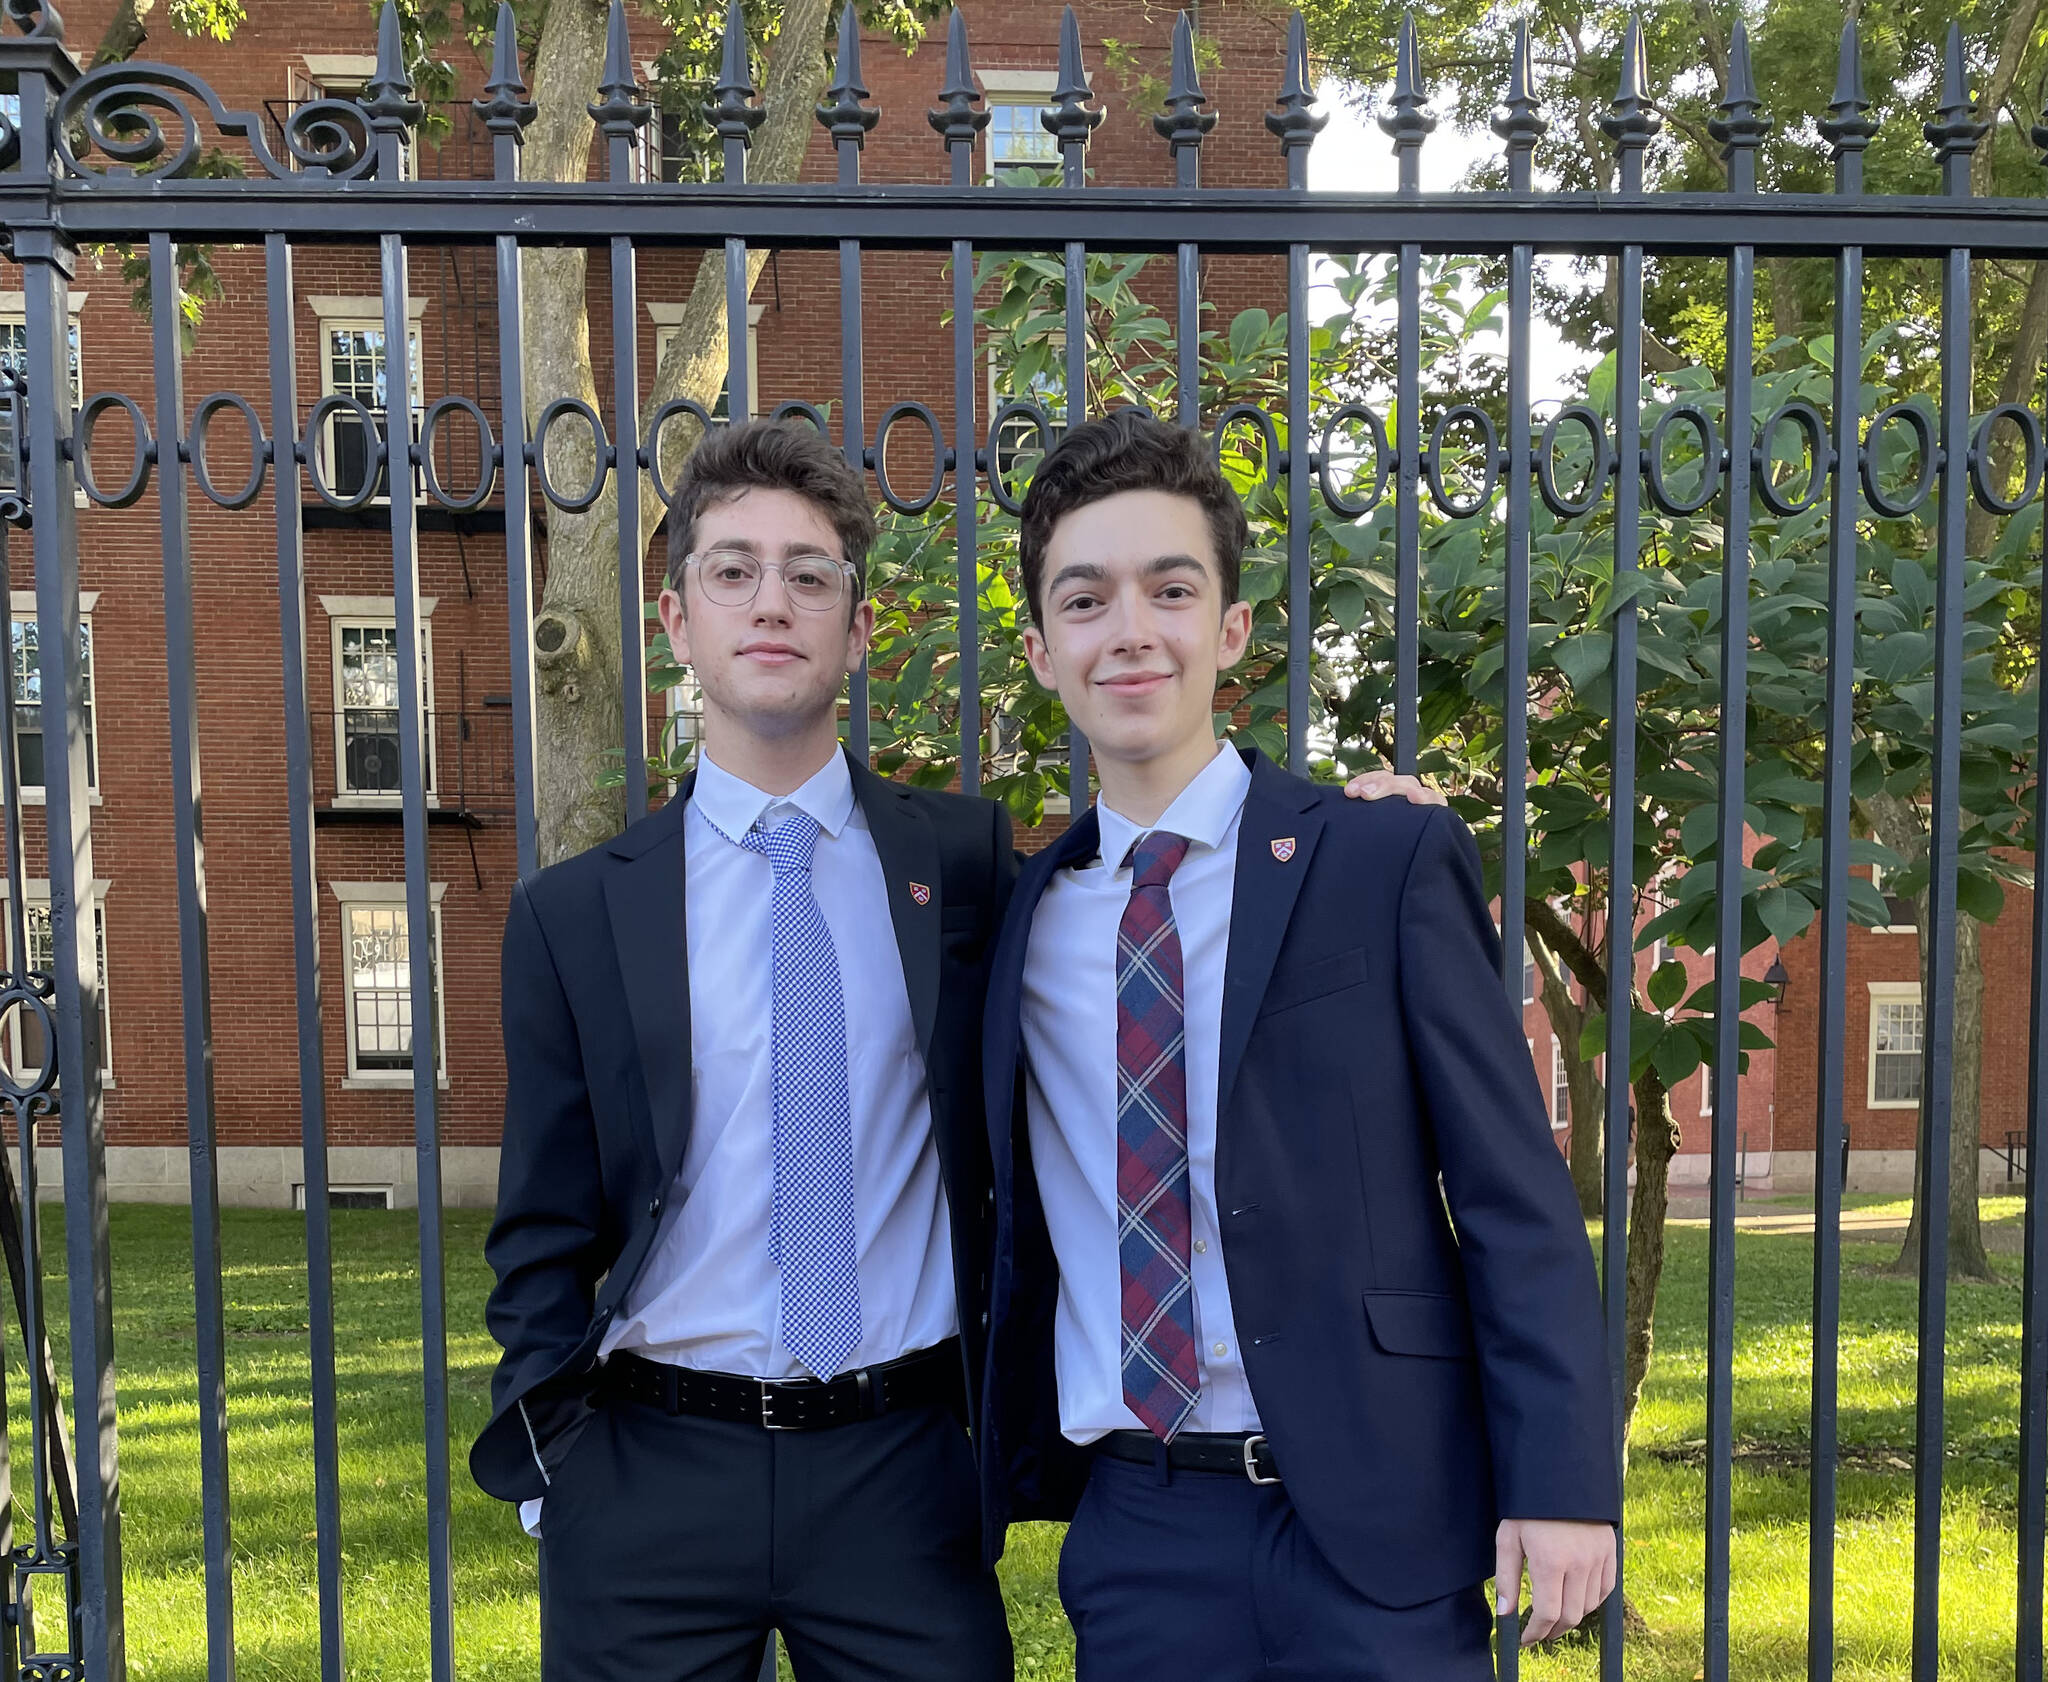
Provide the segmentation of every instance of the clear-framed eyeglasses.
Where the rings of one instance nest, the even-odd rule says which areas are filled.
[[[738,548],[715,548],[685,556],[684,568],[695,567],[706,599],[720,606],[741,607],[753,603],[766,573],[771,570],[779,574],[784,595],[795,608],[821,612],[843,607],[857,583],[857,569],[845,559],[823,554],[799,554],[772,561]]]

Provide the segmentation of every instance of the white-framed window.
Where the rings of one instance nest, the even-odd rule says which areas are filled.
[[[1535,1003],[1538,991],[1539,973],[1532,946],[1525,937],[1522,948],[1522,1002],[1525,1006]]]
[[[40,1018],[25,1009],[12,1012],[0,1037],[0,1057],[4,1057],[10,1076],[19,1084],[31,1082],[46,1064],[50,1052]],[[110,883],[104,880],[93,883],[91,897],[100,1006],[100,1058],[102,1087],[113,1086],[111,1016],[108,983],[105,901]],[[48,881],[36,879],[25,883],[24,914],[29,970],[49,975],[54,968],[54,943]],[[5,892],[0,890],[0,950],[6,950],[11,966],[11,918],[6,915]]]
[[[979,72],[991,121],[983,133],[983,182],[1004,183],[1006,171],[1027,170],[1034,172],[1032,177],[1008,176],[1008,184],[1022,185],[1046,179],[1045,171],[1058,172],[1062,162],[1057,138],[1043,127],[1042,117],[1058,84],[1057,71],[1037,69],[992,69]]]
[[[1700,1115],[1711,1116],[1714,1111],[1718,1082],[1716,1065],[1710,1060],[1702,1063],[1700,1081]]]
[[[400,715],[399,644],[395,606],[389,598],[322,596],[319,602],[329,618],[337,801],[346,804],[384,804],[400,799]],[[431,802],[437,787],[437,766],[431,614],[438,598],[421,597],[418,606],[425,790]]]
[[[409,921],[404,883],[331,882],[330,886],[339,903],[344,971],[345,1028],[347,1057],[344,1087],[408,1087],[412,1081],[415,1013],[412,993]],[[436,1055],[437,1085],[447,1087],[443,970],[440,909],[446,883],[431,883],[433,925],[430,952],[432,997],[429,1012]]]
[[[361,101],[378,64],[373,54],[306,54],[302,55],[301,63],[291,66],[287,116],[304,104],[323,99]],[[415,137],[409,133],[401,140],[401,179],[417,180],[418,162]]]
[[[1554,1032],[1550,1038],[1551,1066],[1551,1122],[1554,1131],[1568,1128],[1571,1124],[1570,1091],[1560,1038]]]
[[[1922,1096],[1924,1035],[1924,1009],[1919,982],[1869,982],[1870,1005],[1867,1095],[1868,1108],[1917,1108]]]
[[[703,173],[705,160],[699,158],[684,144],[684,117],[680,110],[665,109],[660,98],[658,65],[653,61],[641,61],[640,74],[646,101],[654,105],[653,118],[639,130],[635,161],[636,179],[645,182],[676,183],[710,178]],[[682,97],[690,97],[687,88]]]
[[[644,305],[655,328],[654,345],[656,367],[667,353],[682,322],[685,304],[649,301]],[[759,323],[765,311],[765,303],[750,301],[748,307],[747,371],[750,400],[750,418],[759,413],[760,384],[759,375]],[[729,381],[722,382],[718,397],[710,411],[715,420],[730,420]]]
[[[44,800],[47,749],[44,730],[38,625],[34,591],[17,589],[10,597],[9,666],[14,701],[15,745],[23,804],[39,804]],[[86,744],[87,794],[92,800],[99,800],[97,724],[91,614],[98,600],[98,591],[80,591],[80,639],[82,712]]]
[[[374,296],[315,295],[308,300],[319,322],[321,396],[348,396],[365,405],[381,428],[387,400],[388,346],[381,299]],[[360,492],[367,478],[372,450],[359,417],[346,411],[328,417],[318,444],[327,485],[340,498]],[[425,309],[425,297],[408,298],[407,369],[413,436],[417,437],[424,414],[420,321]],[[381,503],[388,498],[388,467],[372,500]]]
[[[1888,923],[1873,927],[1869,932],[1878,935],[1917,935],[1917,926],[1913,919],[1914,907],[1910,900],[1893,892],[1888,879],[1899,874],[1876,862],[1870,865],[1870,880],[1876,892],[1885,899],[1891,919]]]
[[[0,291],[0,367],[15,375],[25,374],[28,356],[24,293]],[[74,290],[66,297],[69,314],[68,347],[71,409],[75,412],[83,400],[82,343],[79,315],[88,293]],[[13,423],[11,408],[0,400],[0,490],[13,490],[14,442],[10,435]],[[110,431],[110,453],[100,459],[115,462],[110,473],[103,474],[103,480],[116,484],[123,475],[120,436],[122,428],[118,423]],[[78,495],[81,505],[86,500],[81,487]],[[18,107],[18,95],[9,95],[15,101]]]

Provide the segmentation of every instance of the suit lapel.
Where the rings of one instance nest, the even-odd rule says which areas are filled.
[[[687,779],[644,835],[615,843],[612,850],[626,861],[605,878],[605,900],[628,1005],[663,1186],[673,1180],[687,1143],[691,1117],[691,1036],[687,946],[683,815],[694,777]]]
[[[849,758],[855,796],[865,817],[881,863],[919,1051],[928,1061],[938,1002],[941,966],[942,887],[939,848],[930,818],[905,787],[878,776]]]
[[[1314,809],[1318,796],[1313,789],[1283,774],[1255,751],[1247,755],[1252,773],[1240,824],[1220,1030],[1218,1114],[1224,1114],[1256,1018],[1324,823]]]
[[[984,1048],[984,1090],[993,1162],[999,1179],[1006,1178],[1010,1168],[1015,1082],[1020,1052],[1023,976],[1032,922],[1039,899],[1056,871],[1094,856],[1100,844],[1097,818],[1093,806],[1047,849],[1026,861],[1011,897],[990,978]]]

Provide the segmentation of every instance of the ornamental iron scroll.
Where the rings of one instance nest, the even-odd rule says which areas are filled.
[[[171,65],[144,61],[110,64],[85,75],[67,89],[57,104],[53,128],[58,157],[71,173],[86,180],[164,181],[189,176],[202,157],[201,124],[193,106],[203,108],[220,134],[245,140],[262,170],[274,179],[336,182],[362,179],[375,169],[370,116],[355,102],[328,97],[296,107],[281,129],[287,157],[281,160],[270,146],[262,113],[228,109],[208,83],[194,74]],[[95,153],[106,159],[104,167],[92,167]],[[83,154],[73,143],[83,136]]]

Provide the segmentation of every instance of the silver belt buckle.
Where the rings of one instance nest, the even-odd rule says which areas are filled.
[[[795,1431],[802,1428],[791,1424],[779,1424],[770,1416],[776,1391],[794,1381],[758,1380],[760,1392],[759,1401],[759,1422],[762,1428],[771,1431]]]
[[[1256,1461],[1256,1449],[1267,1442],[1266,1437],[1261,1434],[1246,1437],[1242,1445],[1242,1456],[1243,1468],[1248,1481],[1255,1485],[1272,1486],[1281,1484],[1283,1480],[1277,1476],[1262,1476],[1258,1471]]]

